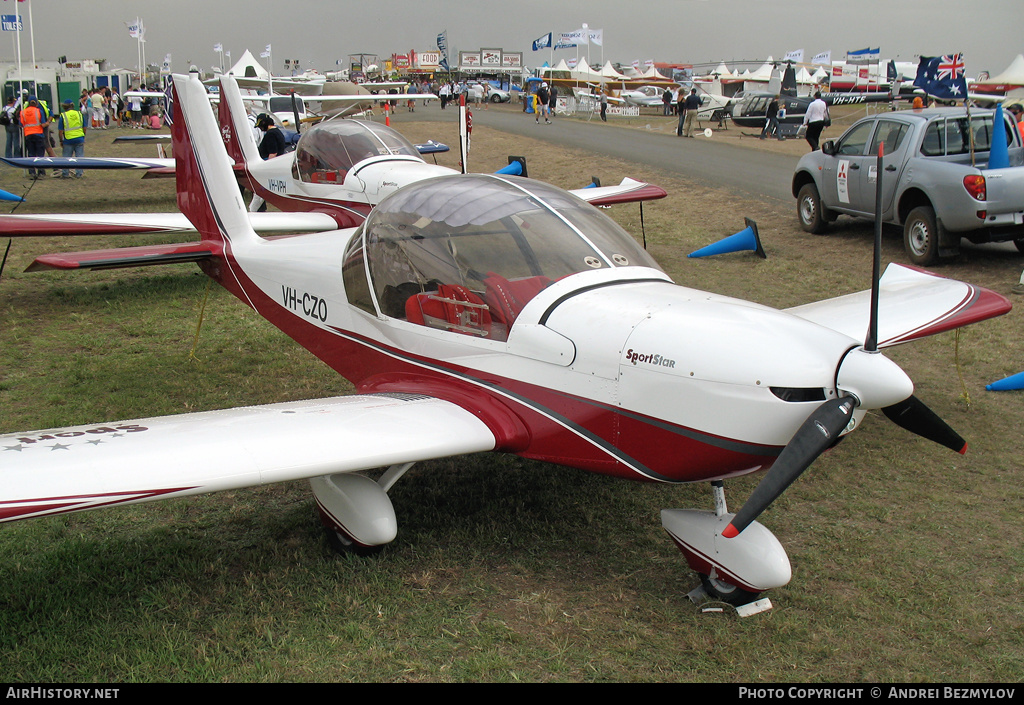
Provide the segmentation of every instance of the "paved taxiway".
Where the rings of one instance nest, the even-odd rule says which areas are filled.
[[[643,164],[677,174],[713,188],[725,188],[739,195],[773,199],[791,205],[794,199],[790,189],[790,182],[798,157],[744,148],[700,136],[690,139],[664,133],[614,125],[614,117],[606,124],[596,117],[590,121],[574,118],[556,117],[551,124],[537,124],[532,117],[505,104],[487,110],[473,109],[473,124],[551,142],[560,146],[581,149]],[[457,121],[458,108],[441,111],[436,103],[418,109],[412,119],[419,121]],[[397,129],[401,128],[400,119],[394,123]]]

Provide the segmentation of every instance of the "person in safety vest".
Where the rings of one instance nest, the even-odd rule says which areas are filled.
[[[47,118],[40,107],[36,96],[32,94],[29,98],[28,107],[22,110],[20,117],[28,157],[43,157],[45,153],[44,131],[46,126]],[[29,177],[35,179],[45,175],[45,170],[29,167]]]
[[[58,125],[58,132],[62,146],[62,154],[64,158],[84,156],[84,149],[86,126],[83,114],[74,107],[74,103],[69,99],[62,102],[62,110]],[[80,178],[84,176],[84,172],[81,168],[74,172],[74,178]],[[61,172],[61,178],[69,178],[69,170],[65,168]]]

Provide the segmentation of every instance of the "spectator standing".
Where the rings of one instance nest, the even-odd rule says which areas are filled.
[[[92,93],[89,100],[91,111],[91,127],[95,129],[105,129],[105,124],[106,116],[104,95],[100,89],[96,89]]]
[[[63,158],[78,157],[84,157],[84,145],[87,126],[83,113],[75,109],[73,102],[69,98],[62,103],[62,110],[58,124],[58,133],[62,147],[62,154]],[[84,172],[81,168],[74,172],[74,178],[80,178],[84,176]],[[69,171],[66,167],[61,173],[61,178],[69,178]]]
[[[19,122],[20,112],[17,104],[13,95],[8,98],[5,106],[0,113],[0,124],[4,124],[6,134],[5,158],[22,157],[21,136],[21,127]]]
[[[778,124],[779,102],[780,95],[775,95],[770,102],[766,111],[766,118],[765,125],[760,136],[762,140],[768,136],[772,136],[777,132]]]
[[[550,120],[548,115],[550,94],[548,86],[546,82],[542,82],[537,92],[537,105],[539,109],[535,116],[537,124],[539,123],[539,119],[542,113],[545,118],[545,123],[550,124]]]
[[[820,91],[814,94],[814,99],[808,107],[804,117],[803,123],[806,127],[806,140],[811,147],[812,151],[818,150],[820,134],[823,130],[830,122],[827,105],[821,97]]]
[[[692,138],[694,137],[693,131],[700,105],[700,99],[696,94],[696,90],[694,87],[686,97],[683,105],[684,111],[684,133],[685,137]]]
[[[31,95],[29,99],[28,106],[21,111],[20,121],[25,137],[26,152],[28,157],[45,157],[45,139],[44,134],[47,121],[35,95]],[[29,177],[35,179],[45,175],[45,170],[29,167]]]
[[[137,95],[129,97],[128,105],[131,115],[130,123],[132,128],[137,128],[141,126],[142,110],[142,98]]]

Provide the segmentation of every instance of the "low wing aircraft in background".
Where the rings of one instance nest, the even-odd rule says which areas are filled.
[[[333,545],[346,550],[370,552],[396,538],[397,519],[387,491],[417,460],[493,450],[637,481],[667,483],[712,482],[716,511],[664,509],[661,522],[711,594],[740,605],[790,580],[792,570],[782,545],[756,518],[819,454],[859,426],[868,410],[881,409],[891,420],[917,434],[962,452],[966,443],[913,395],[913,383],[880,349],[1006,313],[1010,302],[993,291],[894,265],[880,280],[877,308],[866,291],[784,311],[676,285],[633,239],[600,211],[559,189],[522,177],[460,173],[419,180],[390,192],[357,227],[266,241],[253,232],[203,87],[195,78],[174,77],[183,119],[175,122],[179,204],[203,238],[185,246],[204,272],[355,385],[352,396],[0,435],[0,520],[6,521],[307,478]],[[737,514],[727,512],[722,480],[766,469],[766,477]],[[389,467],[376,482],[360,470]],[[875,330],[877,345],[860,344],[865,330]]]
[[[663,104],[663,98],[664,88],[656,86],[642,86],[633,90],[624,90],[619,93],[619,97],[623,99],[627,105],[634,105],[644,107],[661,107]]]
[[[257,210],[264,201],[286,213],[264,213],[250,224],[264,233],[289,231],[304,232],[311,223],[317,230],[360,225],[373,207],[391,193],[415,181],[458,173],[452,169],[423,161],[420,152],[446,151],[448,147],[435,142],[414,146],[394,129],[374,122],[334,118],[305,129],[295,150],[267,160],[261,159],[240,93],[232,77],[223,77],[218,112],[221,135],[239,184],[255,195],[249,210]],[[110,214],[81,216],[73,214],[33,215],[0,215],[0,230],[9,236],[65,235],[110,233],[179,231],[186,226],[179,214]],[[582,188],[572,192],[594,205],[610,205],[663,198],[667,193],[659,187],[627,178],[618,185]],[[74,252],[64,255],[44,256],[37,261],[38,266],[78,267]],[[304,221],[288,219],[287,213],[304,213]],[[109,228],[102,232],[100,222]]]

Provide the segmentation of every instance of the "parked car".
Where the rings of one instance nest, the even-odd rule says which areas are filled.
[[[995,130],[993,110],[940,108],[881,113],[858,120],[839,139],[825,142],[821,149],[805,155],[798,164],[791,183],[800,222],[805,231],[820,234],[841,214],[870,219],[875,217],[878,147],[884,144],[881,204],[882,222],[903,226],[905,248],[912,263],[929,266],[958,253],[962,237],[976,243],[1011,241],[1024,253],[1024,147],[1015,125],[1004,114],[1004,125]],[[994,139],[1006,139],[1009,167],[988,169],[989,151]]]
[[[471,101],[483,101],[485,94],[490,102],[495,103],[509,102],[511,97],[509,92],[489,85],[489,92],[487,92],[488,88],[481,84],[477,83],[467,85],[468,94],[467,99]]]

